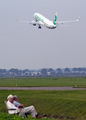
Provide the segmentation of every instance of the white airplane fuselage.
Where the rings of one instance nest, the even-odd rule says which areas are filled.
[[[19,22],[23,22],[28,23],[34,26],[38,25],[38,28],[41,29],[41,26],[44,26],[50,29],[54,29],[58,26],[57,25],[66,23],[75,22],[79,21],[80,19],[80,17],[76,20],[62,21],[57,21],[57,11],[53,19],[53,21],[51,21],[42,15],[38,13],[35,13],[34,16],[35,21],[24,21],[16,20]]]
[[[51,22],[50,20],[46,18],[42,15],[38,13],[35,13],[34,15],[34,19],[39,22],[42,26],[45,26],[50,29],[53,29],[57,27],[57,25],[54,25],[52,20]]]

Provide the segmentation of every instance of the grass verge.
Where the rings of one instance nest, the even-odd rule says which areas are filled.
[[[74,87],[77,83],[78,88],[79,86],[82,87],[86,87],[86,78],[0,78],[0,86],[4,87],[3,86],[7,87],[5,86],[10,87],[15,87],[17,82],[17,86],[20,87],[48,87],[52,86],[50,87],[61,86],[73,86]]]
[[[18,96],[18,100],[19,102],[24,104],[26,106],[34,105],[38,113],[41,115],[47,116],[49,118],[53,118],[62,119],[66,118],[67,119],[73,119],[82,120],[86,119],[86,97],[85,93],[86,95],[86,90],[82,90],[68,91],[41,91],[35,90],[37,91],[31,90],[14,90],[10,91],[4,90],[0,90],[0,112],[7,113],[5,104],[4,103],[4,102],[9,94],[13,94],[14,95],[16,94]]]

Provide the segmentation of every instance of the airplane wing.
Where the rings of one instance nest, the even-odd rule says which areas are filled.
[[[22,22],[31,24],[34,25],[32,24],[43,25],[39,22],[31,21],[22,21],[17,19],[18,22]]]
[[[56,21],[56,24],[61,24],[73,22],[78,22],[80,20],[80,16],[77,20],[73,20],[67,21]]]

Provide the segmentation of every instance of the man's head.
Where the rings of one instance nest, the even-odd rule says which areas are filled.
[[[12,99],[17,101],[17,96],[15,94],[13,97],[14,98]]]
[[[12,102],[13,100],[13,95],[11,94],[7,97],[8,101]]]

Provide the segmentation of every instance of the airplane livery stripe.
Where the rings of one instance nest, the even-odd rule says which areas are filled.
[[[44,21],[44,19],[43,19],[37,15],[35,15],[35,18],[43,23]]]

